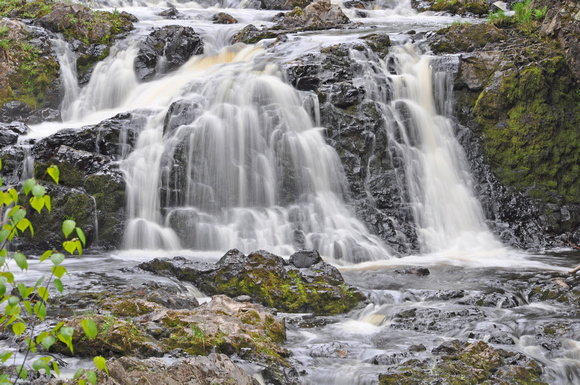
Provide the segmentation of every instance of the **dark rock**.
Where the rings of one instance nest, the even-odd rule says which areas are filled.
[[[430,275],[430,271],[428,268],[420,267],[407,267],[409,268],[400,269],[396,269],[395,272],[399,274],[415,275],[420,276],[426,276]]]
[[[260,30],[252,24],[250,24],[245,27],[237,34],[232,38],[232,43],[241,42],[247,44],[254,44],[261,40],[275,38],[280,34],[275,31],[265,30]]]
[[[298,268],[309,268],[313,265],[318,263],[322,261],[322,259],[319,254],[317,250],[300,250],[292,254],[289,258],[289,263],[293,265]]]
[[[348,18],[342,11],[338,5],[331,4],[330,1],[322,0],[310,4],[303,9],[297,8],[290,12],[285,14],[276,24],[274,28],[281,30],[301,31],[310,30],[320,30],[341,28],[352,22]]]
[[[203,42],[199,35],[190,27],[172,25],[163,27],[152,32],[145,40],[141,46],[135,62],[135,68],[138,79],[142,81],[153,79],[156,75],[170,72],[176,69],[183,64],[193,56],[203,53]]]
[[[235,24],[239,21],[232,16],[228,14],[223,12],[219,12],[212,17],[212,20],[214,24]]]
[[[291,10],[296,7],[303,8],[307,6],[312,3],[312,0],[260,0],[261,9],[274,10]]]
[[[346,285],[338,269],[320,260],[306,268],[297,269],[282,258],[266,251],[253,252],[247,256],[234,249],[227,252],[215,265],[201,264],[180,259],[166,260],[157,259],[143,263],[138,267],[156,274],[174,276],[181,280],[192,282],[203,291],[211,295],[220,293],[235,297],[247,294],[254,301],[281,311],[290,312],[312,312],[316,314],[335,314],[349,311],[364,298],[363,294],[354,288]]]
[[[175,19],[180,18],[183,16],[182,15],[175,7],[171,6],[170,8],[159,13],[159,16],[170,19]]]
[[[29,129],[25,124],[17,122],[8,124],[4,123],[0,123],[0,148],[15,144],[17,143],[18,137],[27,133],[28,133]]]
[[[49,108],[44,108],[39,110],[28,116],[27,123],[32,125],[37,124],[44,122],[48,122],[61,121],[62,119],[60,111],[55,109]]]

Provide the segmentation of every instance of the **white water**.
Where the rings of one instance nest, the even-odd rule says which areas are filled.
[[[64,44],[59,45],[65,90],[62,113],[69,126],[96,123],[119,112],[136,111],[145,118],[134,151],[121,163],[127,182],[127,210],[129,218],[124,237],[124,248],[161,249],[225,250],[235,247],[245,252],[263,248],[285,256],[300,247],[316,248],[326,257],[344,262],[358,262],[391,258],[394,254],[380,239],[370,234],[344,201],[348,191],[337,153],[323,142],[323,127],[314,127],[317,104],[305,106],[312,96],[303,97],[283,82],[271,57],[258,46],[228,46],[230,37],[252,20],[268,24],[268,12],[246,9],[251,3],[227,4],[243,23],[231,26],[215,26],[208,21],[215,12],[193,2],[178,5],[186,20],[168,21],[154,16],[169,3],[109,1],[94,4],[105,7],[127,6],[142,18],[134,35],[140,39],[154,26],[174,23],[194,26],[204,39],[207,54],[193,58],[176,72],[151,82],[140,84],[132,67],[138,50],[138,40],[116,45],[107,59],[97,65],[88,84],[80,91],[74,79],[74,60]],[[363,69],[358,80],[383,110],[384,124],[394,152],[404,158],[406,179],[399,181],[415,218],[423,251],[462,250],[481,251],[500,247],[487,230],[481,209],[469,186],[470,182],[462,149],[454,138],[450,121],[436,112],[429,57],[418,55],[413,47],[395,47],[388,59],[394,62],[396,74],[392,75],[385,61],[372,60],[357,52],[351,54]],[[287,60],[346,38],[320,34],[302,38],[294,37],[274,50]],[[420,18],[406,3],[386,3],[368,11],[371,17]],[[188,117],[168,115],[169,106],[177,100]],[[164,120],[179,119],[179,125],[164,133]],[[357,39],[352,33],[347,40]]]

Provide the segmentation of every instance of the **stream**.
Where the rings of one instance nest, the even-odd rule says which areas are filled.
[[[550,384],[580,383],[580,330],[577,307],[549,300],[530,300],[533,287],[577,282],[565,272],[580,262],[580,256],[563,249],[529,253],[504,247],[490,231],[474,191],[466,156],[455,138],[449,103],[453,58],[437,58],[423,51],[408,32],[428,33],[457,21],[482,21],[413,11],[409,2],[385,1],[362,17],[352,9],[342,9],[351,20],[362,24],[356,29],[306,32],[289,35],[287,41],[264,40],[255,45],[229,44],[232,37],[250,23],[258,27],[271,26],[278,11],[257,10],[251,1],[208,3],[125,0],[94,0],[95,9],[126,11],[140,19],[130,37],[114,46],[109,57],[97,66],[87,86],[79,88],[70,49],[64,44],[57,46],[65,88],[62,111],[65,122],[33,125],[27,138],[43,138],[63,128],[79,128],[130,110],[141,117],[137,145],[119,162],[126,179],[128,221],[123,238],[124,251],[89,250],[80,258],[66,259],[71,278],[64,283],[69,291],[97,291],[112,287],[138,286],[153,280],[204,296],[174,280],[150,276],[135,267],[138,263],[159,257],[180,256],[214,263],[231,247],[248,253],[262,248],[286,258],[296,250],[298,233],[301,247],[318,249],[324,260],[337,266],[348,283],[361,289],[369,299],[368,304],[343,316],[313,317],[302,314],[285,314],[291,360],[305,384],[378,384],[378,374],[410,358],[425,359],[433,356],[432,350],[446,341],[479,339],[509,351],[524,353],[543,365],[543,379]],[[356,83],[378,105],[387,137],[394,142],[389,154],[406,171],[399,181],[404,201],[418,229],[420,255],[402,256],[367,229],[348,203],[348,188],[337,152],[325,142],[325,127],[320,127],[317,96],[293,88],[281,73],[280,66],[325,47],[356,40],[369,33],[389,33],[393,46],[385,60],[353,49],[349,59],[357,64]],[[138,81],[132,65],[138,50],[136,42],[156,27],[175,24],[193,27],[205,43],[205,54],[193,58],[176,71],[142,84]],[[163,127],[170,106],[178,100],[195,106],[195,113],[168,134]],[[213,15],[223,10],[240,21],[230,25],[212,24]],[[171,6],[176,6],[181,18],[170,21],[157,15]],[[44,271],[33,262],[24,279],[33,283]],[[429,269],[427,276],[410,272],[418,267]],[[292,180],[292,199],[288,196],[287,179]],[[548,327],[558,329],[554,335],[545,332]]]

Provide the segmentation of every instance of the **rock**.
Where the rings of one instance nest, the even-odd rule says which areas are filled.
[[[254,301],[283,312],[312,312],[316,314],[336,314],[346,312],[355,307],[364,297],[360,291],[346,285],[340,273],[335,267],[320,260],[309,267],[297,269],[289,265],[280,257],[265,251],[254,252],[247,256],[235,249],[229,251],[214,265],[194,263],[180,258],[167,260],[156,259],[142,264],[138,267],[156,274],[174,276],[181,280],[191,282],[204,292],[211,295],[218,294],[225,294],[232,297],[247,295]]]
[[[451,14],[464,15],[472,15],[482,17],[487,16],[489,13],[490,7],[486,1],[480,0],[469,0],[461,2],[456,1],[452,0],[442,0],[440,1],[434,1],[431,6],[430,10],[438,12],[447,12]]]
[[[131,357],[123,357],[107,362],[109,375],[100,372],[98,382],[104,385],[115,385],[136,384],[144,381],[160,385],[183,384],[217,385],[234,383],[244,385],[257,385],[257,381],[251,377],[243,370],[232,362],[227,355],[212,353],[207,356],[198,356],[179,360],[170,364],[161,359],[151,358],[144,360]]]
[[[232,16],[228,14],[223,12],[218,12],[220,13],[215,14],[212,18],[214,24],[235,24],[239,21]]]
[[[265,30],[267,29],[261,30],[259,29],[252,24],[250,24],[245,27],[238,33],[232,37],[232,44],[239,42],[247,44],[254,44],[261,40],[275,38],[281,34],[275,31]]]
[[[426,276],[430,275],[430,271],[428,268],[420,267],[407,267],[409,268],[395,270],[395,273],[402,274],[413,275],[422,276]]]
[[[159,13],[159,16],[170,19],[175,19],[180,18],[183,16],[175,7],[171,6],[170,8]]]
[[[190,27],[173,25],[154,30],[145,40],[141,46],[134,64],[138,79],[142,81],[150,80],[158,74],[164,74],[173,71],[183,64],[193,56],[198,55],[203,53],[203,42],[199,35]]]
[[[344,14],[339,6],[332,4],[326,0],[320,0],[307,6],[303,9],[299,8],[295,8],[290,12],[284,15],[276,24],[274,29],[295,31],[316,30],[321,30],[337,28],[341,28],[345,25],[351,23],[350,19]]]
[[[26,134],[29,130],[28,126],[22,123],[16,122],[8,124],[4,123],[0,123],[0,148],[16,144],[19,136]]]
[[[312,3],[312,0],[260,0],[260,5],[261,9],[274,10],[291,10],[297,7],[303,8],[307,6]]]
[[[60,111],[55,109],[49,108],[44,108],[34,112],[33,114],[29,115],[26,122],[32,125],[39,124],[43,122],[48,122],[61,121],[62,119]]]
[[[379,385],[406,383],[409,378],[413,379],[413,384],[424,385],[436,383],[446,383],[450,380],[461,378],[461,383],[522,383],[523,381],[539,385],[547,384],[541,381],[542,369],[538,363],[520,353],[515,353],[495,348],[482,341],[476,341],[472,343],[467,343],[456,340],[446,342],[432,351],[442,355],[431,361],[412,359],[402,362],[387,372],[379,376]]]
[[[289,259],[290,264],[291,264],[298,268],[309,268],[313,265],[323,261],[322,260],[319,254],[316,250],[299,250],[290,256]]]

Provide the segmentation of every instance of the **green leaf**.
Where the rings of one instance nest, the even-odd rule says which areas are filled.
[[[79,385],[86,385],[86,381],[84,379],[80,379],[79,381]]]
[[[14,259],[18,266],[23,270],[27,270],[28,266],[26,256],[18,252],[14,254]]]
[[[47,172],[52,178],[55,182],[57,185],[59,182],[59,170],[57,166],[55,165],[50,165],[52,166],[48,167]]]
[[[25,307],[25,308],[30,315],[34,314],[33,313],[33,312],[30,301],[23,301],[23,303]]]
[[[15,296],[11,296],[8,300],[8,304],[11,306],[15,306],[20,302],[20,298],[19,298]]]
[[[80,368],[75,372],[75,373],[73,377],[73,380],[75,380],[82,376],[84,374],[85,370],[86,369]]]
[[[43,322],[46,315],[46,308],[43,302],[41,301],[39,301],[35,304],[34,308],[34,312]]]
[[[53,251],[52,250],[48,250],[44,252],[40,259],[40,262],[42,262],[50,257],[53,253]]]
[[[95,372],[91,370],[88,370],[86,374],[87,380],[93,385],[95,385],[97,380],[97,377]]]
[[[11,217],[15,224],[21,221],[26,215],[26,211],[20,208],[19,208],[13,212]]]
[[[0,354],[0,359],[2,363],[4,363],[11,357],[13,353],[9,351],[5,351],[1,353]]]
[[[45,278],[45,276],[41,276],[37,282],[36,283],[34,287],[35,288],[36,288],[41,285]]]
[[[42,198],[38,199],[37,197],[32,197],[30,200],[30,204],[32,208],[34,208],[39,214],[44,206],[44,201]]]
[[[84,319],[81,321],[81,325],[83,329],[89,338],[91,340],[95,338],[98,332],[96,324],[94,320],[92,319]]]
[[[94,358],[94,363],[97,368],[98,369],[102,371],[103,370],[108,374],[109,374],[108,369],[106,363],[106,359],[101,356],[97,356],[95,357]]]
[[[74,354],[72,342],[72,336],[75,330],[71,327],[62,327],[59,332],[58,336],[59,340],[60,340],[68,346],[71,351],[71,354]]]
[[[31,191],[33,196],[39,199],[43,198],[46,193],[46,191],[44,187],[41,185],[38,184],[34,185]]]
[[[34,370],[38,372],[39,370],[44,368],[45,364],[43,360],[42,359],[38,359],[34,361],[32,365]]]
[[[86,245],[86,241],[84,233],[81,229],[77,227],[76,230],[77,235],[81,242],[84,247]]]
[[[57,374],[57,376],[60,376],[60,370],[58,364],[57,365],[56,361],[52,361],[53,367],[53,368]]]
[[[66,239],[72,232],[76,226],[76,222],[72,220],[66,220],[63,222],[62,229]]]
[[[10,230],[4,229],[2,230],[0,230],[0,243],[5,241],[8,237],[10,233]]]
[[[63,292],[63,285],[61,280],[59,279],[54,279],[53,283],[57,290],[62,294]]]
[[[66,272],[67,274],[66,268],[63,266],[53,266],[52,271],[55,276],[60,279]]]
[[[13,202],[18,202],[18,192],[14,189],[10,189],[8,192],[10,196],[11,197]]]
[[[10,272],[0,272],[0,276],[6,277],[8,283],[13,284],[14,282],[14,275]]]
[[[44,203],[46,207],[50,214],[51,210],[51,197],[49,195],[45,195],[43,198]]]
[[[24,284],[20,283],[17,284],[18,291],[21,297],[24,299],[27,297],[26,292],[26,286]]]
[[[49,295],[48,291],[46,287],[41,286],[39,287],[38,288],[38,294],[42,300],[46,302],[48,299]]]
[[[26,325],[25,324],[21,322],[17,322],[12,325],[12,329],[16,336],[20,336],[26,329]]]
[[[42,339],[41,343],[45,348],[48,351],[51,346],[55,343],[56,339],[52,336],[49,335]]]
[[[52,263],[56,266],[60,265],[65,259],[65,255],[61,253],[55,253],[50,256]]]
[[[30,230],[32,238],[34,235],[34,231],[30,221],[26,218],[24,218],[17,223],[17,228],[22,232],[24,232],[28,227]]]
[[[77,248],[77,244],[73,241],[64,241],[63,244],[64,249],[72,255],[75,251]]]
[[[28,370],[23,367],[21,366],[23,365],[18,365],[16,369],[18,373],[20,370],[20,377],[24,380],[26,380],[28,374]]]
[[[24,191],[25,195],[28,195],[29,193],[36,184],[36,180],[32,178],[27,180],[26,179],[24,186]]]

